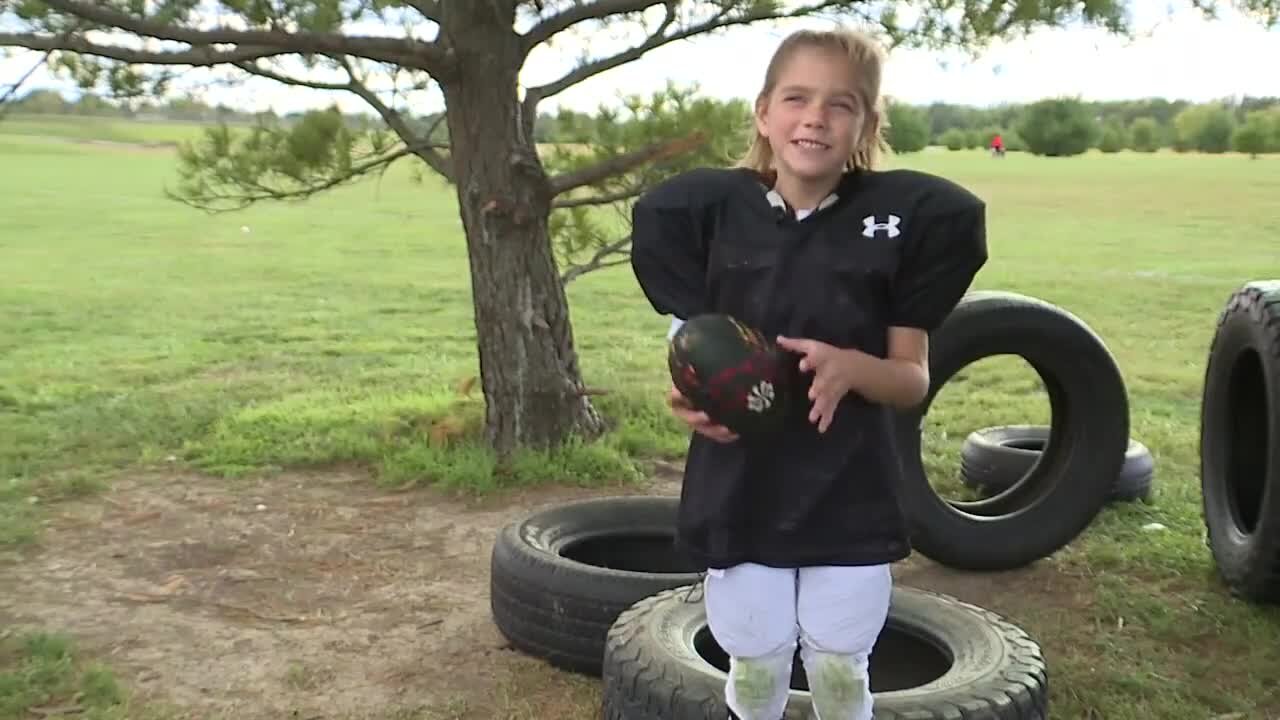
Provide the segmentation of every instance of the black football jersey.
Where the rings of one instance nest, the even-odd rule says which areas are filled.
[[[639,284],[655,311],[684,319],[706,312],[725,312],[771,336],[809,338],[885,358],[888,329],[894,325],[934,330],[954,308],[987,258],[984,203],[971,192],[943,178],[912,170],[848,171],[830,196],[802,219],[769,186],[768,179],[746,168],[694,170],[669,179],[644,194],[634,206],[631,263]],[[723,445],[693,433],[687,458],[678,524],[678,544],[706,567],[727,567],[744,561],[780,566],[879,564],[908,556],[910,547],[894,490],[901,472],[892,432],[892,410],[851,393],[842,400],[825,435],[807,420],[809,376],[792,373],[799,401],[781,433]]]

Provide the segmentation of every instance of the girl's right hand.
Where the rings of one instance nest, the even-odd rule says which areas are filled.
[[[695,410],[686,397],[682,395],[676,387],[671,386],[668,402],[674,415],[685,422],[695,431],[717,442],[727,443],[736,441],[739,436],[727,428],[721,425],[713,424],[706,413]]]

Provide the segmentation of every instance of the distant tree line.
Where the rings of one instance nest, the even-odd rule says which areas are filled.
[[[955,150],[986,148],[994,135],[1001,134],[1008,151],[1050,156],[1073,156],[1095,148],[1107,154],[1124,150],[1152,152],[1165,148],[1180,152],[1220,153],[1234,151],[1255,156],[1280,152],[1280,97],[1245,97],[1202,103],[1158,98],[1102,102],[1050,97],[1033,103],[977,107],[947,103],[921,105],[890,103],[888,140],[897,153],[911,153],[932,145]],[[53,90],[37,89],[11,101],[10,113],[21,114],[97,116],[160,121],[240,124],[247,125],[263,120],[289,122],[303,117],[303,113],[278,115],[271,111],[252,113],[187,98],[117,104],[88,93],[72,100]],[[552,144],[581,144],[599,142],[601,135],[619,132],[619,113],[605,108],[593,114],[564,108],[554,113],[539,113],[533,129],[537,142]],[[734,127],[733,117],[738,116],[746,128],[751,105],[744,100],[717,101],[700,98],[719,107],[719,129]],[[447,142],[447,132],[438,114],[429,114],[412,119],[412,124],[438,142]],[[377,126],[381,121],[367,114],[347,113],[342,116],[348,126],[366,130]]]
[[[912,152],[930,144],[957,150],[986,147],[998,132],[1009,151],[1025,151],[1044,156],[1072,156],[1095,148],[1107,154],[1127,150],[1150,153],[1165,148],[1180,152],[1220,153],[1234,151],[1255,156],[1266,153],[1280,153],[1280,97],[1246,97],[1203,103],[1154,99],[1094,102],[1068,98],[1048,98],[1025,105],[1008,104],[992,108],[977,108],[940,103],[925,106],[891,105],[889,139],[897,152]]]

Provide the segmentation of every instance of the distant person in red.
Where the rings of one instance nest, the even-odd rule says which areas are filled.
[[[1002,157],[1005,155],[1005,148],[1002,137],[998,132],[992,139],[990,145],[993,156]]]

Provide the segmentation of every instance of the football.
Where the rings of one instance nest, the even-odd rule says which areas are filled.
[[[710,313],[689,318],[671,337],[668,350],[668,364],[673,383],[695,408],[707,414],[713,422],[723,425],[741,436],[772,432],[779,429],[788,411],[792,383],[788,353],[758,330],[729,315]]]

